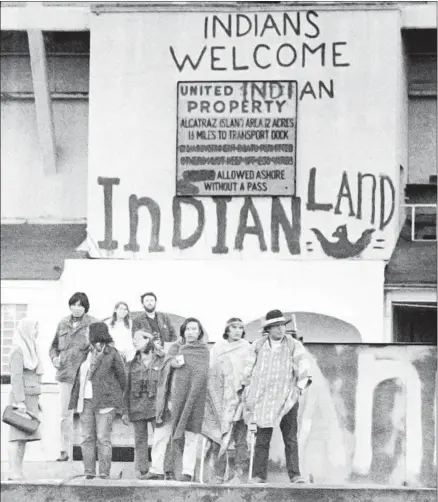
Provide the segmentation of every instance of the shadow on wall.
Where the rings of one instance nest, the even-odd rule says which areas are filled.
[[[359,344],[347,345],[309,344],[308,348],[312,365],[313,383],[300,400],[299,419],[299,446],[302,475],[313,477],[316,483],[330,484],[375,483],[385,485],[436,486],[436,411],[435,378],[437,363],[435,346],[369,345]],[[277,427],[273,435],[270,454],[271,467],[285,473],[284,447]]]
[[[303,342],[328,343],[362,343],[362,338],[360,332],[352,325],[337,318],[321,314],[308,312],[284,312],[285,317],[291,318],[292,314],[295,314],[298,332],[300,337],[303,337]],[[261,318],[251,322],[246,325],[246,340],[253,341],[261,336],[261,329],[263,318]],[[292,329],[293,323],[288,323],[287,330]]]

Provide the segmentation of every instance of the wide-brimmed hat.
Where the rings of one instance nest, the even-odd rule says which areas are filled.
[[[278,325],[283,325],[287,324],[292,321],[290,320],[292,319],[285,318],[284,314],[279,310],[271,310],[266,314],[265,319],[262,324],[263,324],[262,328],[265,328]]]

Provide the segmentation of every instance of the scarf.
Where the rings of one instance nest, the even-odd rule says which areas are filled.
[[[13,339],[13,346],[17,347],[22,351],[24,364],[24,368],[32,371],[36,371],[37,375],[42,375],[44,372],[43,366],[35,336],[35,332],[37,321],[25,318],[20,320],[17,326]]]

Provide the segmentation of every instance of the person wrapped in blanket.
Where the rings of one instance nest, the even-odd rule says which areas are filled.
[[[184,439],[184,445],[182,461],[182,474],[179,480],[189,482],[193,480],[195,471],[196,461],[197,444],[203,421],[204,415],[210,357],[209,350],[203,339],[204,335],[204,330],[200,321],[194,318],[187,318],[181,326],[180,331],[181,340],[171,346],[168,353],[170,360],[164,364],[161,372],[157,395],[156,422],[152,451],[152,464],[149,474],[144,478],[149,480],[168,479],[174,479],[174,472],[167,469],[165,474],[165,458],[167,446],[170,440],[173,452],[172,458],[175,458],[174,449],[176,445]]]
[[[229,447],[234,440],[235,451],[235,470],[233,475],[228,475],[229,482],[233,484],[241,484],[248,458],[247,437],[247,427],[243,419],[243,404],[242,400],[244,388],[249,384],[251,372],[255,361],[255,355],[253,347],[244,339],[245,335],[244,325],[240,318],[234,317],[227,321],[222,340],[215,344],[210,355],[210,368],[204,421],[202,431],[203,435],[211,441],[210,449],[206,457],[214,460],[214,482],[218,484],[224,483],[226,471]]]
[[[250,430],[256,433],[256,439],[251,483],[265,483],[267,479],[267,472],[270,444],[274,427],[280,426],[285,446],[286,465],[291,483],[304,483],[305,481],[300,472],[297,435],[298,431],[298,415],[299,399],[302,393],[312,382],[310,362],[307,352],[300,341],[286,333],[286,325],[290,320],[286,319],[280,310],[273,310],[267,313],[263,325],[263,336],[255,342],[256,361],[251,376],[251,381],[245,393],[245,418]]]
[[[149,424],[155,427],[156,401],[159,377],[163,365],[170,358],[164,352],[160,344],[152,334],[142,330],[137,330],[133,337],[133,344],[136,352],[133,358],[127,365],[127,385],[124,395],[126,413],[121,419],[127,426],[130,420],[134,427],[135,468],[137,479],[144,479],[149,470],[148,437],[148,430]]]

